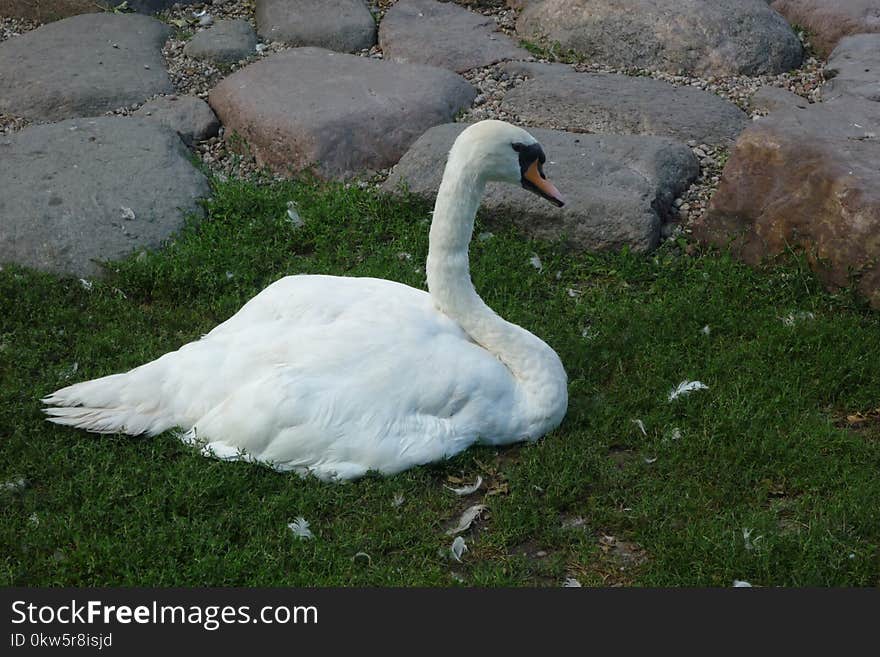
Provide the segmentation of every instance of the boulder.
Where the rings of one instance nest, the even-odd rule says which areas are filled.
[[[468,107],[476,94],[474,88],[459,76],[447,70],[419,65],[401,64],[312,48],[296,48],[279,53],[245,67],[223,80],[210,94],[209,101],[224,125],[227,139],[236,135],[244,140],[259,164],[268,166],[281,173],[292,173],[308,169],[325,178],[347,177],[364,170],[385,168],[395,163],[418,136],[431,126],[449,121],[461,110]]]
[[[489,183],[481,206],[492,218],[513,223],[532,236],[548,239],[566,238],[571,245],[582,250],[616,250],[626,247],[645,252],[657,246],[663,222],[671,218],[673,201],[698,175],[699,163],[689,148],[671,139],[658,137],[589,135],[530,127],[530,132],[541,144],[547,156],[545,172],[565,197],[566,205],[560,209],[520,187],[501,183]],[[421,136],[393,170],[383,188],[391,192],[407,191],[432,199],[436,197],[449,149],[466,124],[447,124],[432,128]]]
[[[843,37],[831,54],[824,71],[826,78],[830,78],[821,89],[822,100],[838,98],[845,95],[854,95],[873,101],[880,102],[880,32]]]
[[[827,56],[844,36],[860,33],[880,32],[880,0],[773,0],[771,6],[793,24],[799,25],[807,29],[810,35],[809,42],[820,56]]]
[[[502,109],[529,124],[580,132],[611,134],[638,134],[673,137],[683,141],[693,140],[712,145],[731,145],[748,123],[748,116],[734,104],[716,95],[689,86],[677,87],[657,79],[609,74],[578,73],[568,66],[531,63],[512,63],[505,66],[508,72],[530,76],[523,84],[507,93],[502,103]]]
[[[701,75],[745,75],[776,74],[800,66],[803,54],[801,43],[787,22],[767,5],[766,0],[545,0],[527,5],[517,21],[517,31],[523,38],[548,42],[605,64],[619,67],[648,68]]]
[[[759,88],[751,97],[749,101],[750,106],[754,109],[769,112],[782,109],[805,108],[809,103],[807,99],[783,88],[769,85],[766,85]]]
[[[377,29],[375,21],[363,0],[256,0],[256,20],[259,34],[268,40],[279,41],[295,46],[314,46],[342,52],[353,52],[372,47],[376,42]]]
[[[213,26],[196,33],[184,47],[184,53],[188,56],[198,59],[204,59],[220,63],[233,63],[245,59],[254,53],[257,42],[257,36],[250,23],[242,19],[217,21]]]
[[[21,18],[45,22],[53,21],[80,14],[100,12],[105,8],[112,8],[121,4],[123,0],[0,0],[0,17],[4,16]],[[176,3],[183,5],[192,4],[200,0],[128,0],[126,7],[132,10],[143,13],[152,13],[169,8]]]
[[[452,3],[442,3],[435,0],[401,0],[386,12],[379,29],[379,42],[385,58],[400,62],[433,65],[461,72],[507,60],[528,58],[531,53],[519,47],[508,37],[499,31],[493,18],[470,11]]]
[[[171,93],[173,89],[160,51],[170,32],[169,27],[154,18],[133,14],[96,13],[79,15],[55,22],[0,43],[0,111],[38,121],[55,121],[76,116],[95,116],[120,107],[140,103],[153,95]]]
[[[159,97],[146,103],[133,114],[137,117],[157,122],[176,131],[182,140],[188,145],[217,135],[220,125],[217,117],[206,102],[193,96],[181,96],[174,95]]]
[[[740,136],[727,163],[706,215],[694,227],[694,235],[704,242],[731,247],[734,253],[751,264],[785,253],[791,248],[803,250],[820,277],[831,287],[848,285],[853,280],[874,306],[880,308],[880,115],[877,104],[854,96],[810,105],[804,109],[779,110],[756,122]]]
[[[181,226],[186,213],[200,211],[198,199],[211,193],[206,178],[190,163],[190,154],[173,131],[156,123],[133,118],[103,117],[72,119],[53,124],[33,126],[0,139],[0,257],[0,261],[88,278],[102,273],[97,261],[120,258],[135,250],[156,247]]]

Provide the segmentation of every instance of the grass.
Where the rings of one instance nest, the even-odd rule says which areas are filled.
[[[880,422],[864,422],[850,428],[841,417],[880,406],[880,317],[846,293],[826,294],[803,264],[754,271],[718,254],[679,255],[676,246],[652,254],[579,255],[492,225],[493,238],[471,245],[475,286],[499,313],[540,335],[559,352],[570,377],[570,407],[563,426],[537,443],[505,449],[474,448],[446,463],[338,486],[281,474],[250,464],[217,462],[198,456],[168,433],[154,439],[93,435],[47,424],[37,399],[61,385],[131,368],[197,337],[235,312],[244,301],[281,275],[303,272],[385,277],[422,287],[429,206],[417,200],[395,200],[370,190],[294,182],[265,185],[217,181],[204,221],[191,221],[168,248],[110,264],[111,274],[88,290],[77,281],[9,266],[0,271],[0,483],[25,478],[23,490],[0,489],[0,585],[478,585],[482,586],[559,585],[566,576],[591,584],[729,586],[735,577],[760,585],[878,585],[880,575]],[[447,530],[466,506],[482,501],[489,510],[465,536],[470,549],[460,564],[450,560]],[[479,474],[488,482],[480,492],[462,500],[443,487],[455,476],[471,482]],[[669,403],[667,393],[683,379],[703,381],[710,388]],[[297,541],[286,526],[299,515],[309,520],[316,540]],[[295,199],[306,225],[294,229],[285,216],[287,200]],[[539,272],[528,261],[535,253],[544,265]]]

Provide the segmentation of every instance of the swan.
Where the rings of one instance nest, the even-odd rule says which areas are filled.
[[[560,192],[543,176],[544,151],[526,130],[501,121],[487,120],[467,126],[451,147],[433,212],[426,269],[428,292],[383,279],[316,275],[290,275],[267,286],[230,318],[202,337],[135,369],[62,388],[42,399],[49,421],[98,433],[155,434],[177,427],[183,440],[220,459],[254,461],[328,481],[351,480],[374,470],[386,475],[453,456],[476,442],[498,445],[535,440],[559,425],[567,410],[567,375],[556,352],[532,333],[499,317],[479,298],[470,279],[468,250],[476,212],[488,180],[518,184],[562,207]]]

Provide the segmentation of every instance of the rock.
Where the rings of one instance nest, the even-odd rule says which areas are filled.
[[[694,225],[694,235],[702,241],[730,247],[735,255],[752,264],[787,252],[789,248],[803,250],[822,280],[832,287],[849,285],[852,276],[874,307],[880,308],[880,132],[880,113],[877,104],[855,96],[839,100],[813,104],[804,109],[779,110],[756,122],[741,135],[725,167],[719,185],[706,215]]]
[[[126,5],[129,10],[146,14],[152,14],[172,8],[176,4],[183,6],[205,2],[204,0],[126,0]],[[121,0],[99,0],[105,5],[111,8],[122,4]]]
[[[189,145],[217,135],[220,125],[217,117],[206,102],[193,96],[172,96],[159,97],[145,104],[138,110],[134,112],[134,116],[159,123],[175,130],[184,142]]]
[[[846,94],[857,96],[880,103],[880,34],[859,34],[841,39],[829,58],[824,72],[826,77],[831,79],[820,89],[823,100],[837,98]]]
[[[644,252],[656,247],[660,238],[661,224],[670,218],[674,200],[698,174],[699,163],[687,147],[670,139],[657,137],[587,135],[560,131],[530,128],[530,132],[542,145],[547,156],[545,172],[566,198],[566,206],[560,209],[521,188],[501,183],[489,183],[482,206],[490,215],[515,224],[529,234],[540,238],[555,239],[565,236],[575,247],[585,250],[617,250],[624,247]],[[390,192],[400,191],[403,182],[410,192],[429,198],[436,196],[449,148],[466,125],[458,123],[438,126],[429,130],[417,141],[394,169],[383,187]]]
[[[523,84],[507,93],[502,103],[502,109],[530,124],[581,132],[609,134],[638,134],[674,137],[682,141],[693,139],[701,143],[731,145],[748,123],[748,116],[732,103],[716,95],[689,86],[677,87],[657,79],[609,74],[578,73],[568,66],[531,63],[511,63],[504,66],[508,72],[530,76]]]
[[[79,14],[97,12],[102,10],[94,0],[0,0],[0,17],[12,17],[45,22],[53,21]]]
[[[53,124],[33,126],[0,139],[0,224],[0,262],[13,262],[29,267],[88,278],[102,273],[96,260],[117,259],[137,249],[156,247],[181,226],[185,213],[200,211],[197,199],[211,193],[206,178],[191,165],[189,153],[175,133],[156,123],[127,117],[76,118]]]
[[[330,178],[347,177],[361,170],[385,168],[394,164],[418,136],[431,126],[451,120],[458,111],[469,106],[477,92],[463,78],[447,70],[419,65],[401,64],[312,48],[296,48],[279,53],[247,66],[223,80],[210,94],[209,101],[226,128],[227,138],[237,133],[250,148],[258,163],[282,173],[313,168],[318,175]]]
[[[353,52],[371,47],[376,44],[376,23],[363,0],[256,0],[256,20],[259,34],[268,40],[279,41],[295,46],[314,46],[342,52]]]
[[[805,108],[809,103],[805,98],[785,89],[778,87],[769,85],[765,85],[758,89],[751,97],[749,101],[750,105],[753,109],[769,112],[784,109]]]
[[[461,72],[506,60],[528,58],[530,53],[518,47],[509,37],[498,31],[494,18],[472,12],[452,3],[442,3],[435,0],[399,0],[385,15],[379,27],[379,42],[385,58],[400,62],[433,65]]]
[[[764,0],[546,0],[528,5],[517,20],[517,31],[523,38],[557,43],[564,50],[572,50],[593,60],[618,67],[655,68],[674,73],[681,71],[699,75],[743,75],[776,74],[800,66],[803,54],[801,43],[787,22],[769,7]]]
[[[139,103],[156,94],[172,93],[173,89],[160,51],[170,31],[167,26],[155,19],[140,15],[101,13],[79,15],[55,22],[0,43],[0,111],[34,120],[53,121],[79,116],[94,116],[121,107]]]
[[[79,14],[100,12],[104,8],[112,8],[122,3],[122,0],[0,0],[0,16],[5,16],[21,18],[45,22],[53,21]],[[152,13],[169,8],[176,3],[183,5],[196,3],[200,0],[128,0],[127,7],[132,10],[143,13]]]
[[[197,59],[204,59],[220,63],[234,63],[246,58],[254,53],[257,42],[257,37],[255,31],[247,21],[242,19],[220,20],[213,26],[194,35],[184,48],[184,54]]]
[[[827,56],[844,36],[860,33],[880,32],[880,0],[773,0],[771,6],[793,24],[800,25],[808,30],[810,44],[820,56]]]

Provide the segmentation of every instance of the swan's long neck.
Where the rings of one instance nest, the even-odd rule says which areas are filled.
[[[429,291],[438,309],[458,323],[474,341],[493,354],[510,370],[524,398],[528,418],[526,434],[540,435],[558,425],[567,408],[567,377],[557,354],[541,340],[526,330],[501,318],[487,306],[475,291],[470,277],[468,248],[472,236],[475,216],[487,182],[479,169],[479,163],[466,151],[452,149],[438,193],[432,221],[426,270]]]

